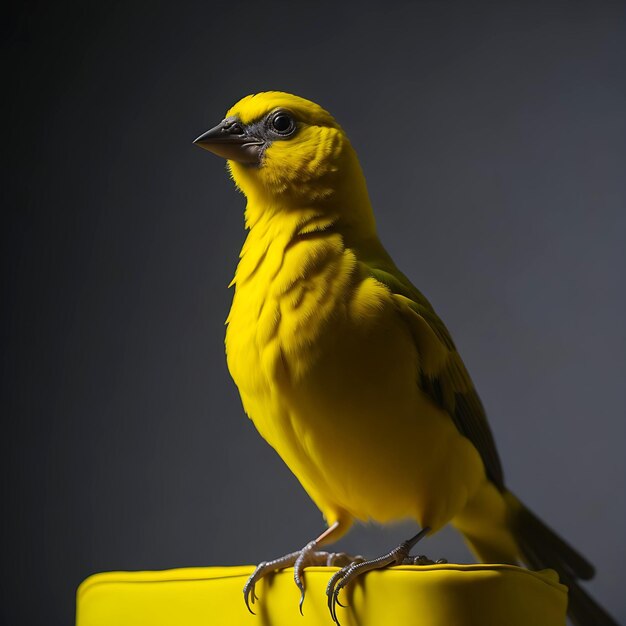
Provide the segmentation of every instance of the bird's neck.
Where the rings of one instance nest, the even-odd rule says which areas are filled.
[[[370,201],[364,181],[361,176],[351,177],[352,183],[345,188],[337,187],[332,196],[306,205],[290,203],[288,198],[269,198],[249,196],[246,211],[246,226],[249,232],[241,251],[240,258],[233,284],[240,286],[258,272],[263,265],[266,282],[272,275],[273,267],[282,263],[287,252],[297,246],[303,253],[297,264],[290,264],[291,271],[301,274],[303,280],[321,245],[331,240],[340,250],[350,250],[359,259],[365,261],[387,255],[379,241]]]
[[[299,243],[309,241],[310,245],[306,246],[307,256],[315,253],[315,244],[332,235],[339,236],[343,248],[343,236],[339,233],[340,217],[337,213],[319,210],[314,207],[302,208],[287,211],[275,210],[265,210],[260,218],[254,221],[242,248],[233,284],[240,288],[256,277],[257,282],[268,284],[284,269],[284,259],[287,252]],[[301,263],[304,267],[307,263],[307,259],[303,258]],[[302,271],[302,268],[293,267],[293,271]]]
[[[269,175],[262,176],[229,162],[234,181],[247,197],[245,217],[247,229],[252,229],[271,220],[289,222],[293,214],[296,222],[313,212],[333,220],[344,235],[349,238],[367,238],[376,234],[376,227],[365,179],[356,153],[347,140],[342,145],[341,155],[333,167],[318,168],[315,175],[311,176],[307,168],[297,168],[300,178],[294,175],[293,179],[280,185],[272,179],[270,185],[268,181]]]

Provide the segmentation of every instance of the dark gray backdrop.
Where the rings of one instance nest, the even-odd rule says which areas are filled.
[[[3,338],[1,622],[8,624],[68,624],[73,618],[75,587],[95,571],[251,563],[301,546],[322,529],[321,517],[294,479],[245,417],[223,359],[223,324],[232,294],[227,290],[243,237],[243,198],[235,192],[219,159],[192,146],[191,139],[218,121],[232,103],[250,92],[281,88],[321,102],[343,123],[360,155],[375,206],[382,238],[398,263],[432,301],[454,335],[487,407],[511,488],[598,565],[598,577],[589,587],[619,619],[626,620],[623,586],[625,509],[625,195],[625,3],[587,2],[246,3],[20,3],[15,5],[3,35],[5,183],[3,189]],[[414,530],[406,525],[386,530],[356,530],[340,545],[375,556]],[[462,561],[472,559],[452,530],[443,532],[423,549],[433,556]]]

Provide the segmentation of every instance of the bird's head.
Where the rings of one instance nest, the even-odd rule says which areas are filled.
[[[246,96],[231,108],[222,122],[196,139],[194,143],[228,160],[228,167],[236,184],[252,203],[290,206],[319,204],[341,198],[348,189],[354,198],[361,190],[367,194],[358,160],[345,133],[331,115],[320,106],[308,100],[286,93],[273,91]]]

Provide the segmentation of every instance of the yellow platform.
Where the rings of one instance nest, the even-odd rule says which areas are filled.
[[[254,607],[258,615],[250,615],[244,605],[242,587],[253,568],[249,566],[190,568],[159,571],[115,572],[95,574],[81,584],[77,593],[77,626],[333,626],[326,605],[325,587],[335,568],[317,567],[306,570],[307,595],[302,617],[298,610],[299,590],[294,586],[292,569],[286,570],[257,585],[258,602]],[[348,594],[339,597],[350,603],[350,608],[337,608],[341,626],[565,626],[567,591],[553,571],[531,572],[521,568],[504,565],[447,565],[403,566],[368,573]]]

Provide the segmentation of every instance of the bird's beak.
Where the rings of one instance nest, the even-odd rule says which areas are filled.
[[[248,165],[259,164],[264,143],[262,139],[249,134],[243,126],[233,118],[227,118],[213,128],[196,138],[193,143],[224,158]]]

